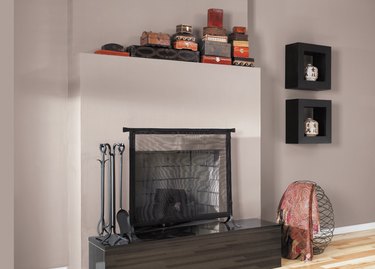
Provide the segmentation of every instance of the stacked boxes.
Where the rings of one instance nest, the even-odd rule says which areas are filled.
[[[231,65],[231,44],[228,43],[228,39],[226,31],[223,27],[223,10],[211,8],[208,11],[207,27],[203,27],[203,35],[201,43],[201,62],[206,63],[222,64]]]
[[[233,65],[243,66],[247,66],[250,67],[254,66],[254,59],[250,57],[250,49],[249,45],[248,36],[246,33],[246,27],[242,26],[234,26],[232,32],[229,36],[229,42],[231,42],[232,46],[232,55]]]
[[[132,45],[127,48],[127,52],[129,52],[131,57],[153,58],[156,59],[172,60],[194,62],[199,62],[200,58],[197,46],[194,36],[191,35],[192,28],[188,25],[178,25],[176,28],[177,32],[178,33],[171,38],[169,34],[163,33],[155,33],[151,31],[149,32],[143,31],[140,41],[141,46]],[[174,48],[171,48],[171,40],[172,39]],[[184,40],[181,42],[177,41]]]
[[[198,44],[196,43],[196,39],[193,35],[192,33],[193,29],[191,25],[183,24],[181,24],[176,26],[176,33],[172,36],[173,48],[178,49],[185,49],[195,51],[199,50],[198,49]]]

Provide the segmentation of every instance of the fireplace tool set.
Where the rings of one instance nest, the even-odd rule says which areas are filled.
[[[97,227],[98,236],[96,238],[105,245],[112,245],[110,246],[127,244],[133,241],[132,232],[128,212],[122,207],[123,203],[122,199],[123,187],[123,157],[125,146],[123,143],[116,143],[111,146],[111,145],[107,143],[105,144],[100,144],[99,148],[101,155],[101,159],[99,159],[101,174],[100,179],[101,191],[100,195],[101,199],[100,208],[100,218]],[[116,156],[120,156],[120,181],[119,202],[120,210],[116,213],[116,170],[115,168]],[[108,186],[108,194],[107,207],[108,213],[105,212],[105,207],[106,185]],[[107,181],[106,178],[106,164],[109,160],[109,171]],[[116,218],[120,229],[119,233],[116,232]],[[108,215],[108,221],[104,218]]]

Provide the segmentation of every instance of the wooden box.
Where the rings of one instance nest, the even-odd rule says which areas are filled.
[[[130,54],[131,58],[132,57],[152,58],[157,59],[174,60],[192,62],[199,62],[200,58],[200,54],[199,51],[183,50],[174,49],[170,48],[165,48],[145,46],[131,46],[126,49]]]
[[[206,34],[208,35],[204,35],[202,39],[204,41],[212,41],[219,42],[228,43],[228,37],[226,35],[222,36],[214,35],[210,35]]]
[[[111,55],[120,56],[130,56],[129,52],[118,51],[108,50],[98,50],[94,52],[96,53],[95,54]]]
[[[232,33],[236,33],[245,34],[246,32],[246,27],[242,26],[234,26],[232,31],[234,32]]]
[[[201,53],[202,55],[211,56],[215,56],[231,58],[231,44],[227,43],[211,41],[202,41],[201,46]]]
[[[175,41],[173,44],[173,48],[178,49],[186,49],[194,51],[197,51],[198,49],[198,44],[195,42],[190,41],[186,41],[178,40],[180,41]]]
[[[144,31],[141,36],[140,41],[141,46],[155,46],[166,47],[170,47],[171,43],[170,42],[170,37],[168,34],[164,33],[160,33],[148,32]]]
[[[232,46],[237,47],[249,47],[249,43],[250,42],[246,41],[233,40],[232,42]]]
[[[232,63],[232,62],[231,58],[224,57],[210,56],[201,56],[201,62],[204,63],[216,64],[231,65]]]
[[[193,29],[191,25],[183,24],[179,24],[181,25],[177,25],[176,28],[176,33],[185,33],[192,34]]]
[[[233,65],[240,66],[250,67],[254,67],[254,58],[233,58]]]
[[[177,33],[173,35],[172,38],[173,41],[189,41],[196,42],[196,39],[194,35],[186,33]]]
[[[232,57],[243,58],[248,58],[249,56],[249,48],[247,47],[241,47],[233,46],[232,52]]]
[[[246,34],[232,33],[228,36],[229,42],[236,40],[241,41],[248,41],[248,35]]]
[[[207,24],[207,26],[212,27],[217,27],[222,28],[223,26],[223,9],[222,9],[210,8],[212,9],[208,9]]]
[[[226,30],[227,29],[216,27],[203,27],[203,36],[208,35],[225,36],[227,35]]]

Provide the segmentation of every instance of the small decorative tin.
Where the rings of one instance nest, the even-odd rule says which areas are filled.
[[[313,64],[308,64],[305,68],[305,80],[310,81],[316,81],[318,78],[318,68],[312,65]]]
[[[185,33],[192,34],[192,32],[193,30],[191,25],[183,24],[179,24],[181,25],[177,25],[176,28],[176,33]]]
[[[307,118],[304,123],[305,127],[305,135],[311,137],[317,136],[319,133],[319,126],[318,122],[311,118]]]
[[[234,26],[232,30],[233,33],[245,34],[246,32],[246,27],[242,26]]]

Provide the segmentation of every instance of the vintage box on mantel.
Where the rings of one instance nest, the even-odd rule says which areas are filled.
[[[227,32],[226,33],[226,29],[222,28],[214,27],[203,27],[203,36],[207,35],[222,36],[226,36]]]
[[[210,41],[202,41],[201,44],[201,51],[202,55],[211,56],[225,57],[230,58],[231,56],[231,44],[222,42]]]
[[[183,50],[168,48],[153,47],[145,46],[131,46],[126,49],[130,54],[131,57],[135,57],[150,58],[159,59],[172,60],[192,62],[199,62],[200,56],[199,51]]]
[[[140,40],[140,44],[143,46],[155,46],[166,47],[170,47],[171,43],[170,42],[170,38],[169,34],[163,33],[155,33],[151,31],[149,32],[144,31],[141,36]]]
[[[208,56],[202,56],[201,58],[201,62],[204,63],[216,64],[231,65],[232,63],[232,62],[231,58],[226,57]]]
[[[178,49],[185,49],[195,51],[199,50],[198,49],[198,45],[197,43],[192,41],[188,41],[178,40],[173,43],[173,48]]]
[[[207,21],[207,26],[210,27],[215,27],[222,28],[223,26],[223,9],[211,8],[209,10],[208,8]]]
[[[242,58],[234,57],[233,60],[233,65],[239,66],[250,67],[254,67],[254,58]]]
[[[247,47],[241,47],[233,46],[232,48],[232,52],[233,52],[232,56],[238,58],[248,58],[249,56],[249,48]]]

